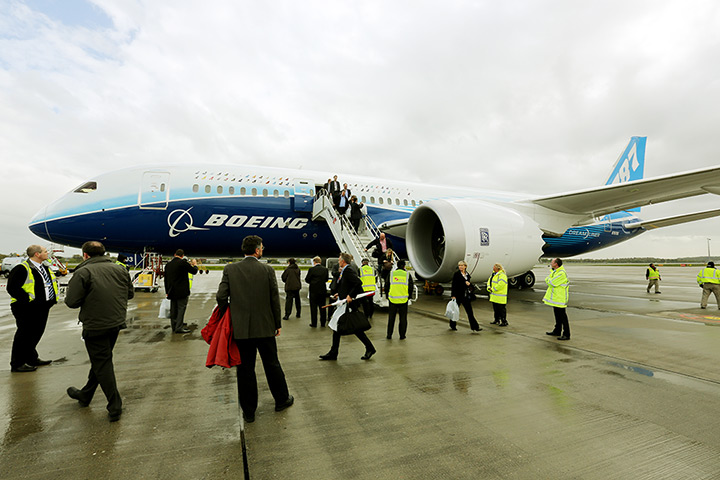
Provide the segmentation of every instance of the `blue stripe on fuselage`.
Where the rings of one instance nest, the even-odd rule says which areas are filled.
[[[574,227],[569,229],[560,237],[542,236],[546,243],[543,247],[543,257],[568,257],[586,253],[628,240],[645,231],[643,228],[629,229],[623,228],[629,217],[637,219],[628,215],[625,221],[608,222],[581,227]]]

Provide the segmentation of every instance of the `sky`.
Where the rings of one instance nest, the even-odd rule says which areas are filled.
[[[221,163],[297,168],[538,194],[550,194],[602,185],[632,135],[647,136],[645,178],[720,165],[720,5],[717,1],[577,0],[515,1],[410,0],[239,2],[235,0],[0,0],[0,253],[20,252],[29,244],[44,242],[30,233],[26,225],[38,210],[94,175],[133,165]],[[588,256],[597,257],[707,255],[708,244],[720,256],[720,218],[650,231],[633,240]],[[707,195],[643,208],[640,217],[650,219],[720,207],[720,197]]]

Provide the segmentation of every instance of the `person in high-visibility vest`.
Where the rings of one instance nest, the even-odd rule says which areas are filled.
[[[48,253],[46,249],[38,245],[30,245],[26,251],[28,259],[15,266],[10,272],[7,283],[7,291],[11,297],[11,310],[16,320],[17,330],[14,337],[11,353],[10,363],[12,372],[31,372],[36,370],[38,366],[50,365],[51,361],[40,359],[36,348],[44,333],[47,323],[50,308],[57,303],[58,291],[58,285],[54,274],[50,268],[43,264],[48,258]]]
[[[649,282],[647,288],[647,293],[650,293],[650,290],[654,284],[655,294],[660,294],[659,287],[659,282],[661,278],[658,268],[652,263],[650,263],[649,267],[646,271],[646,278]]]
[[[392,339],[396,315],[399,313],[399,336],[400,340],[406,339],[407,325],[407,319],[409,295],[413,288],[413,282],[412,278],[405,269],[405,261],[400,259],[397,263],[397,267],[389,276],[390,285],[388,293],[389,307],[389,312],[387,330],[387,339]]]
[[[494,313],[494,320],[491,324],[496,324],[503,327],[508,325],[506,318],[506,307],[508,295],[508,285],[507,276],[501,264],[496,263],[493,267],[493,273],[487,283],[487,289],[490,294],[489,299],[492,304]]]
[[[363,292],[375,292],[377,287],[376,276],[373,267],[369,266],[369,259],[363,259],[361,268],[360,269],[360,278],[362,282]],[[374,294],[363,298],[363,308],[364,312],[369,319],[374,315]]]
[[[715,268],[714,262],[710,261],[705,268],[700,271],[697,276],[697,281],[703,290],[701,300],[701,308],[704,309],[707,307],[707,303],[710,293],[714,294],[718,306],[720,309],[720,271]]]
[[[552,273],[546,277],[547,290],[543,300],[544,303],[553,307],[555,322],[555,326],[552,332],[546,332],[547,335],[558,336],[558,340],[570,340],[570,335],[569,322],[566,311],[569,298],[569,280],[560,258],[556,258],[551,261]]]

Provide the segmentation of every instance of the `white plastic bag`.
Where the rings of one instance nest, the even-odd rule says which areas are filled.
[[[164,298],[161,303],[160,306],[159,311],[158,318],[161,318],[166,319],[171,317],[171,300],[167,298]]]
[[[455,299],[451,299],[446,306],[446,310],[445,315],[450,321],[455,322],[459,321],[459,307]]]
[[[346,312],[347,304],[343,303],[338,305],[333,314],[328,324],[328,325],[333,331],[337,331],[337,325],[339,318]]]

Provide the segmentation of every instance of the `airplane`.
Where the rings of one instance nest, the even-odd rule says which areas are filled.
[[[353,175],[340,175],[341,179],[367,208],[367,214],[392,240],[398,255],[409,259],[419,277],[436,282],[450,281],[459,260],[466,260],[469,272],[477,282],[487,280],[495,262],[503,265],[513,285],[532,286],[535,280],[532,269],[540,257],[567,257],[582,254],[625,241],[649,230],[720,215],[719,209],[647,221],[635,216],[640,207],[703,194],[720,194],[720,166],[644,179],[646,137],[632,137],[614,165],[604,186],[544,196],[452,186],[438,186]],[[262,236],[268,257],[336,256],[339,248],[326,221],[312,221],[313,205],[330,175],[324,172],[241,165],[162,165],[126,168],[93,177],[35,214],[28,227],[37,236],[56,243],[79,248],[88,238],[102,241],[108,251],[130,253],[150,250],[170,256],[179,247],[195,257],[238,257],[243,237],[253,234]]]

